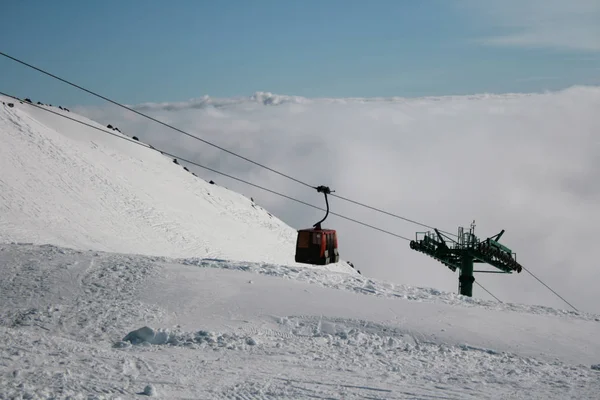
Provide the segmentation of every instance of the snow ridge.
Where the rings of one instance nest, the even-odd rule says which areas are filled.
[[[482,307],[488,309],[542,315],[565,317],[590,321],[600,322],[600,315],[582,312],[578,312],[568,309],[559,309],[543,306],[508,303],[500,303],[496,301],[463,296],[455,293],[443,292],[433,288],[423,288],[372,279],[361,275],[353,275],[318,269],[299,268],[290,266],[262,263],[238,262],[227,260],[190,258],[188,259],[178,259],[173,261],[186,265],[192,265],[204,268],[211,268],[244,271],[314,284],[329,288],[349,291],[360,294],[414,301],[469,307]]]

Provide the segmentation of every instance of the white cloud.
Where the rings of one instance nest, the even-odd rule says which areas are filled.
[[[465,7],[470,11],[475,13],[482,23],[494,29],[499,28],[503,33],[482,39],[483,43],[492,45],[530,47],[541,47],[596,52],[600,51],[600,3],[596,0],[507,0],[495,2],[486,2],[467,0],[460,5]]]
[[[600,267],[596,254],[600,216],[600,115],[600,88],[576,87],[561,92],[540,94],[482,95],[410,99],[315,99],[290,98],[286,101],[265,102],[263,98],[211,100],[212,104],[198,107],[197,102],[143,106],[150,115],[313,185],[328,184],[339,194],[454,233],[459,225],[467,227],[474,218],[480,238],[506,230],[502,240],[517,253],[519,261],[581,309],[600,313],[597,283],[600,279]],[[365,275],[397,282],[457,291],[457,275],[432,259],[411,250],[406,242],[331,216],[324,225],[339,229],[341,257],[352,261]],[[125,133],[204,164],[320,206],[325,206],[320,194],[225,153],[125,111],[109,107],[76,109],[104,124],[115,124]],[[525,272],[518,275],[477,275],[479,281],[504,301],[534,303],[569,308]],[[296,228],[308,227],[321,218],[323,213],[193,167],[199,175],[250,196]],[[411,238],[424,228],[332,198],[332,211],[352,217]],[[477,296],[488,297],[479,287],[474,288]]]

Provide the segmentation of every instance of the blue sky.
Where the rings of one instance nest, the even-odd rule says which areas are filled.
[[[253,0],[179,0],[172,2],[142,0],[54,1],[7,1],[0,16],[0,50],[105,95],[126,103],[180,101],[207,95],[217,97],[246,96],[258,91],[313,97],[423,96],[491,92],[497,93],[554,90],[577,84],[600,84],[600,2],[592,0],[522,0],[485,1],[469,0],[377,0],[368,2],[355,0]],[[0,61],[0,91],[64,105],[97,104],[101,101],[2,57]]]

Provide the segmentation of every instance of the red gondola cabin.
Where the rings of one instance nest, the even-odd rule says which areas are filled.
[[[301,263],[319,265],[325,265],[331,263],[335,263],[339,261],[339,255],[336,231],[331,229],[322,229],[321,224],[327,217],[329,213],[329,205],[327,197],[332,191],[327,186],[319,186],[315,188],[318,192],[324,193],[327,208],[325,216],[311,228],[303,229],[298,230],[295,259],[296,262]]]
[[[339,261],[339,255],[336,230],[327,229],[310,228],[306,229],[298,230],[296,248],[295,261],[301,263],[320,265],[325,265],[331,263],[335,263]]]

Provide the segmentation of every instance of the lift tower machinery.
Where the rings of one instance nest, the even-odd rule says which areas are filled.
[[[504,273],[521,272],[522,266],[517,262],[515,252],[498,242],[505,230],[484,240],[477,238],[474,233],[475,225],[473,221],[468,232],[465,232],[463,227],[459,227],[457,239],[455,240],[443,234],[437,229],[432,232],[416,232],[416,240],[410,241],[410,248],[423,253],[439,261],[453,271],[460,270],[459,281],[459,293],[465,296],[472,297],[472,289],[475,279],[474,272],[491,273]],[[474,263],[487,263],[500,271],[474,271]]]

